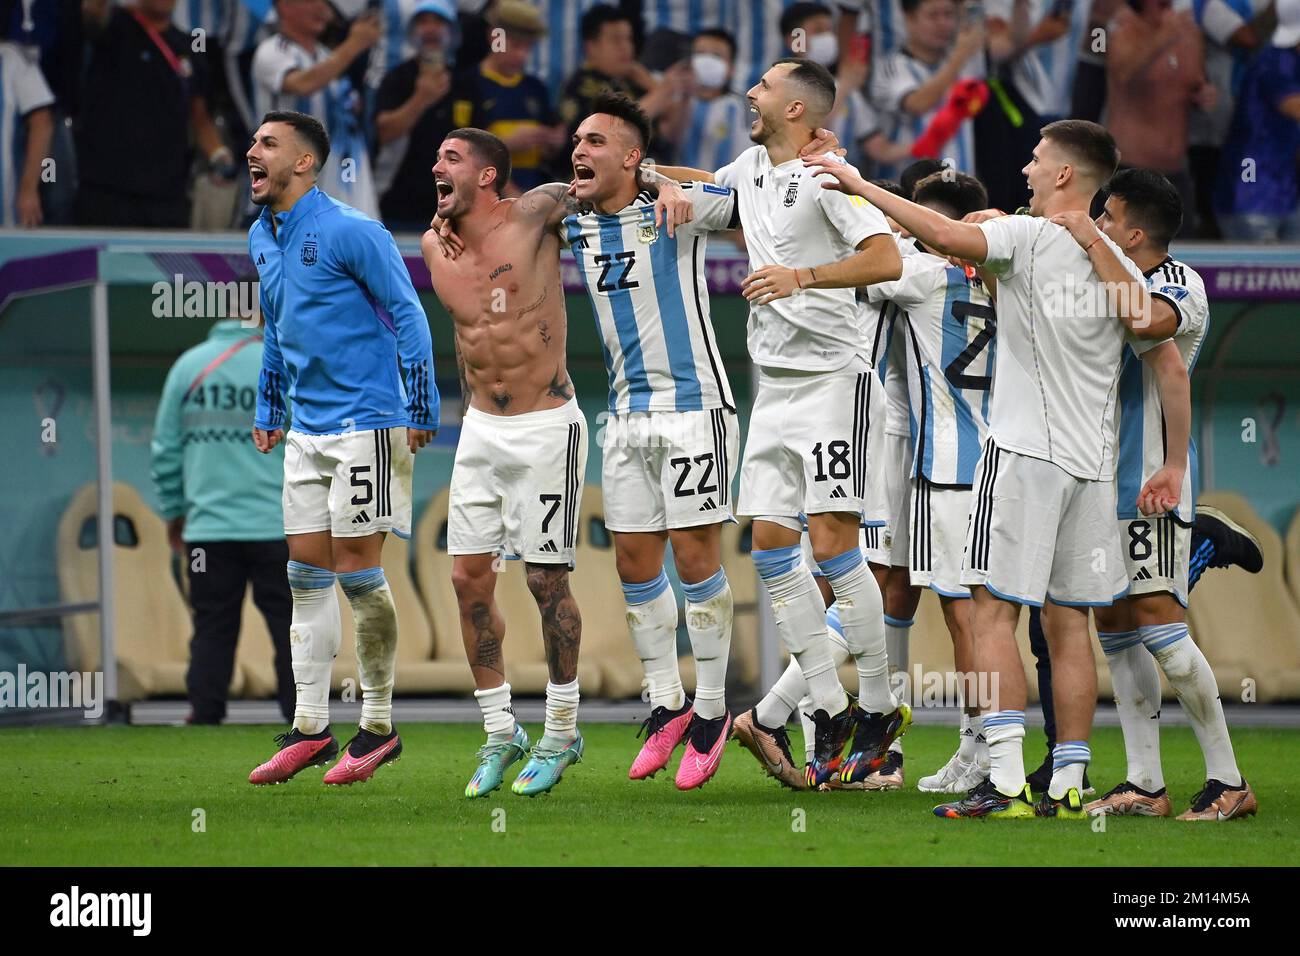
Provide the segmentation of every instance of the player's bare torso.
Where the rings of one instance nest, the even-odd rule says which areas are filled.
[[[445,256],[431,234],[421,245],[436,293],[453,318],[462,381],[471,407],[488,414],[513,415],[558,407],[574,396],[565,361],[567,324],[559,264],[560,242],[552,219],[562,203],[562,187],[556,186],[548,193],[545,186],[517,200],[503,200],[485,214],[492,220],[476,240],[465,240],[465,247],[455,259]],[[463,237],[466,231],[462,219],[457,232]]]

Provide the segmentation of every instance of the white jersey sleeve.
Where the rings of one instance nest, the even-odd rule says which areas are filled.
[[[1010,215],[979,224],[979,228],[984,232],[988,251],[983,264],[997,278],[1006,279],[1015,273],[1017,262],[1017,252],[1026,248],[1032,240],[1034,229],[1040,220],[1026,215]]]
[[[693,210],[693,219],[684,226],[688,231],[706,232],[730,229],[738,225],[738,201],[736,192],[729,187],[706,183],[687,182],[682,184],[683,191],[691,202]]]
[[[1167,303],[1174,311],[1177,318],[1176,335],[1191,334],[1199,335],[1203,333],[1208,323],[1209,306],[1203,282],[1198,274],[1175,260],[1166,260],[1146,279],[1151,296]]]
[[[755,145],[744,151],[732,161],[714,172],[714,184],[733,189],[737,188],[739,180],[744,176],[751,167],[755,151],[763,149],[762,146]]]
[[[837,190],[822,189],[820,183],[815,182],[815,195],[827,219],[849,245],[856,249],[863,241],[875,235],[892,235],[887,222],[879,209],[861,197],[848,195]]]
[[[304,68],[297,52],[300,48],[295,44],[288,44],[279,34],[268,38],[259,44],[253,57],[252,70],[256,82],[274,96],[280,95],[283,91],[283,83],[286,76],[292,71]]]
[[[907,58],[898,52],[894,52],[885,57],[874,72],[870,84],[870,100],[882,111],[893,113],[902,112],[902,100],[921,85],[921,77],[907,67]]]
[[[929,267],[925,256],[909,255],[902,258],[902,273],[899,279],[867,286],[865,291],[870,302],[891,301],[906,310],[922,303],[933,293],[935,286],[935,274],[933,269]]]
[[[22,119],[35,110],[50,106],[55,102],[55,98],[39,67],[24,55],[18,54],[12,57],[12,71],[7,70],[6,80],[12,84],[11,88],[16,106],[16,115]]]

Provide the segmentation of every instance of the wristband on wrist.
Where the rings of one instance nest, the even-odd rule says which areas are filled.
[[[1085,253],[1089,251],[1093,245],[1094,245],[1104,237],[1100,234],[1086,246],[1084,248]]]

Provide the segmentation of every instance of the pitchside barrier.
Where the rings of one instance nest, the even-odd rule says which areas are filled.
[[[101,672],[106,697],[113,702],[183,694],[189,627],[181,570],[171,554],[149,476],[149,449],[157,403],[167,371],[180,353],[203,339],[213,321],[256,312],[256,276],[240,234],[51,231],[0,233],[0,437],[6,479],[0,512],[0,712],[34,702],[14,696],[20,676]],[[1193,378],[1194,432],[1199,449],[1200,491],[1259,535],[1267,557],[1264,573],[1208,572],[1190,608],[1193,632],[1216,670],[1224,700],[1300,700],[1300,322],[1300,247],[1188,244],[1173,251],[1204,276],[1211,301],[1211,327]],[[449,318],[432,292],[414,235],[398,240],[430,319],[444,427],[416,460],[414,534],[409,548],[391,539],[384,554],[402,629],[398,693],[465,694],[471,687],[461,648],[445,550],[445,493],[460,425],[460,403]],[[634,697],[640,693],[640,668],[627,637],[599,482],[608,386],[591,310],[571,257],[562,264],[567,295],[570,371],[592,435],[574,584],[586,621],[581,679],[585,696]],[[723,554],[737,604],[731,681],[737,694],[752,695],[775,678],[783,661],[749,563],[749,522],[727,527]],[[753,384],[745,346],[746,303],[738,294],[748,261],[728,243],[715,242],[706,266],[719,348],[735,392],[742,429],[747,423]],[[541,691],[546,675],[536,614],[516,562],[504,562],[499,594],[510,621],[511,682],[518,690]],[[912,634],[909,674],[913,698],[927,702],[936,693],[953,659],[936,600],[925,595]],[[263,698],[271,694],[270,645],[261,619],[247,600],[232,694]],[[342,691],[355,676],[355,654],[345,636],[334,683]],[[1109,696],[1109,677],[1098,652],[1099,694]],[[1022,640],[1027,674],[1034,664]]]

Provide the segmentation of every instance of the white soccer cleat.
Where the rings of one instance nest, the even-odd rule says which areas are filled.
[[[988,764],[977,760],[969,762],[961,758],[960,753],[955,753],[948,762],[936,773],[919,779],[917,786],[920,791],[932,793],[963,793],[971,790],[981,782],[989,773]]]

